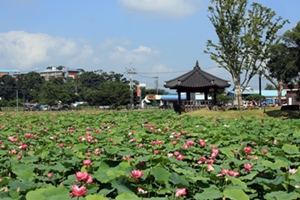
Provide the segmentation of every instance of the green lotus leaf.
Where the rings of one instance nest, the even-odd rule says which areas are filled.
[[[273,191],[275,192],[271,192],[263,196],[267,199],[274,199],[278,200],[289,199],[298,199],[300,198],[300,194],[296,192],[292,192],[290,193],[283,191]]]
[[[171,174],[170,172],[165,169],[161,167],[155,167],[155,168],[151,170],[151,174],[154,175],[156,181],[161,182],[167,183],[169,178]]]
[[[249,200],[249,196],[247,195],[246,194],[242,189],[228,188],[229,189],[225,189],[223,193],[226,198],[229,198],[233,200]]]
[[[130,193],[123,193],[121,194],[115,197],[117,198],[114,199],[119,200],[141,200],[141,198],[137,198],[139,197],[134,194]]]
[[[109,200],[109,198],[107,198],[102,195],[94,194],[96,195],[89,195],[84,198],[87,200]]]
[[[196,193],[195,197],[194,198],[198,200],[204,200],[208,199],[209,200],[218,199],[222,199],[223,195],[222,191],[221,193],[217,188],[213,188],[209,187],[211,188],[204,188],[202,193]]]
[[[282,146],[282,150],[287,153],[290,154],[295,154],[299,155],[299,148],[295,145],[285,144]]]
[[[169,181],[173,183],[175,185],[179,187],[187,187],[189,183],[185,177],[177,174],[176,173],[172,173],[170,177],[169,176]]]

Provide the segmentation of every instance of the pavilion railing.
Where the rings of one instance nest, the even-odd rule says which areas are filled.
[[[181,101],[181,108],[183,112],[188,112],[196,110],[199,110],[203,108],[211,109],[212,105],[213,107],[213,102],[210,100],[190,100],[188,101]]]

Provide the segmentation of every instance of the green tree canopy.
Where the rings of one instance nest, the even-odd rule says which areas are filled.
[[[276,90],[276,86],[275,88],[272,84],[267,83],[265,87],[265,90]]]
[[[240,104],[241,102],[243,86],[247,86],[249,82],[264,66],[264,64],[268,58],[268,50],[271,45],[278,43],[277,33],[287,21],[283,21],[281,17],[275,19],[276,13],[269,8],[267,8],[257,3],[248,4],[248,0],[211,0],[212,6],[209,7],[210,14],[209,18],[213,25],[219,40],[218,43],[213,43],[212,40],[208,40],[206,53],[209,53],[212,59],[217,62],[219,66],[227,70],[231,74],[235,87],[236,103]]]

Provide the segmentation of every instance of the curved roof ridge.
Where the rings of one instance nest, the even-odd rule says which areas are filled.
[[[215,87],[225,88],[230,86],[230,82],[227,80],[222,79],[209,73],[202,70],[201,69],[199,65],[198,61],[196,61],[196,64],[192,70],[182,75],[168,81],[166,81],[165,86],[166,87],[171,89],[175,89],[180,87],[183,88],[181,87],[189,88],[187,87],[194,88]]]

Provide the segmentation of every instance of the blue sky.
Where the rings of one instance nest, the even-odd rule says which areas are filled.
[[[159,88],[163,89],[164,81],[174,78],[192,69],[198,59],[201,69],[227,80],[231,80],[231,76],[226,70],[218,68],[215,62],[211,60],[209,55],[203,52],[206,48],[207,39],[217,42],[215,31],[208,18],[207,8],[210,4],[210,0],[0,0],[0,69],[15,69],[23,72],[34,71],[37,67],[39,71],[45,70],[48,66],[57,66],[61,65],[71,68],[82,68],[88,71],[100,69],[107,72],[125,73],[126,78],[130,76],[124,72],[131,67],[135,69],[134,79],[146,84],[148,88],[154,88],[156,78],[158,76]],[[300,19],[299,9],[300,5],[300,0],[256,0],[261,4],[272,9],[280,16],[291,21],[279,33],[281,34],[295,26]],[[258,89],[258,77],[254,77],[250,84],[254,89]],[[267,82],[263,78],[263,85]]]

